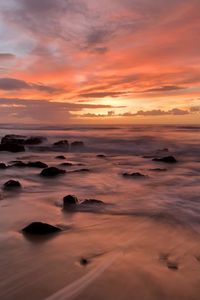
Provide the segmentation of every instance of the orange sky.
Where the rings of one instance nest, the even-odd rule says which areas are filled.
[[[1,123],[19,122],[34,123],[53,123],[57,124],[80,123],[200,123],[200,25],[199,18],[200,0],[108,0],[8,0],[0,2],[0,111]]]

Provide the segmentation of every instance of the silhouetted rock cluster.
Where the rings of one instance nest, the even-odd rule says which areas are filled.
[[[101,208],[106,205],[103,201],[94,199],[86,199],[80,203],[77,197],[73,195],[68,195],[63,198],[63,209],[66,210],[79,210],[84,209]]]
[[[12,135],[7,135],[2,138],[1,141],[0,147],[0,151],[17,152],[21,152],[25,151],[25,145],[37,145],[42,143],[45,139],[44,137],[29,137],[20,135],[16,135],[10,134]]]

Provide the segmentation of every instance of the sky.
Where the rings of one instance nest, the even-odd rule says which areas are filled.
[[[98,1],[90,0],[7,0],[0,3],[0,123],[57,124],[151,124],[183,124],[200,124],[200,23],[199,19],[200,5],[200,0],[102,0]]]

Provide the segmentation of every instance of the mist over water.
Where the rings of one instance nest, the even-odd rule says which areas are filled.
[[[148,299],[152,300],[169,299],[200,299],[200,276],[200,197],[200,126],[90,126],[61,128],[57,127],[13,128],[0,128],[0,137],[7,134],[34,135],[44,136],[48,139],[40,146],[30,146],[28,151],[21,153],[0,152],[1,161],[7,163],[14,160],[31,161],[41,161],[51,166],[56,166],[65,169],[67,173],[56,178],[41,178],[39,169],[29,168],[10,168],[0,171],[0,185],[10,179],[18,179],[23,187],[22,192],[16,193],[1,191],[0,208],[1,212],[0,225],[0,264],[2,272],[0,276],[0,299],[4,300],[19,299],[28,300],[87,299]],[[59,225],[65,229],[61,234],[44,241],[31,241],[21,234],[20,229],[34,221],[41,221]],[[64,213],[61,208],[62,198],[69,194],[75,194],[80,200],[89,199],[98,199],[110,204],[102,211]],[[80,140],[84,142],[86,147],[72,151],[59,150],[52,147],[53,142],[65,139],[71,141]],[[162,157],[170,155],[176,157],[178,164],[169,164],[151,161],[155,157]],[[125,173],[139,172],[147,176],[143,178],[131,178],[121,176]],[[86,257],[90,263],[85,267],[81,266],[79,262],[81,257]],[[179,267],[176,271],[168,268],[168,263],[174,263]],[[62,161],[55,158],[59,154],[65,155],[66,160]],[[85,167],[91,172],[71,172]],[[65,161],[72,163],[72,167],[59,165]],[[166,171],[154,171],[159,168]],[[106,157],[98,157],[99,153]]]

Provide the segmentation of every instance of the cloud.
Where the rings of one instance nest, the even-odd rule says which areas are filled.
[[[10,53],[0,53],[0,61],[6,61],[13,60],[15,57],[15,55]]]
[[[80,97],[89,98],[98,98],[113,97],[119,97],[125,94],[126,94],[128,93],[120,92],[114,92],[108,91],[106,92],[97,92],[87,93],[83,93],[79,95]]]
[[[188,110],[184,110],[177,108],[173,108],[173,109],[166,111],[160,109],[156,109],[147,111],[140,110],[135,113],[127,112],[121,115],[122,116],[130,117],[133,116],[154,116],[171,115],[186,115],[190,113]]]
[[[172,92],[186,89],[186,87],[175,86],[171,85],[165,85],[167,86],[156,87],[158,88],[153,88],[142,91],[142,93],[147,93],[162,92]]]
[[[0,78],[0,90],[10,91],[17,90],[24,90],[34,89],[47,92],[50,93],[56,91],[56,89],[50,86],[42,85],[44,84],[39,84],[29,83],[23,80],[21,80],[13,78]]]

